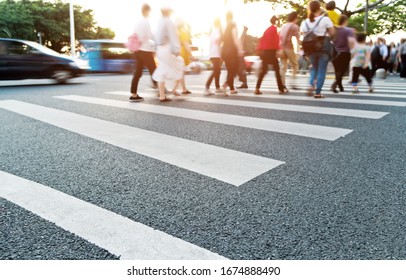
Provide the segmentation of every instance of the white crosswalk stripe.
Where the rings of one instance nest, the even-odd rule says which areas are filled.
[[[264,173],[285,163],[284,162],[201,143],[176,137],[114,123],[59,110],[18,101],[9,100],[11,101],[0,101],[0,108],[8,110],[46,123],[107,143],[189,170],[204,175],[208,176],[233,185],[239,186]],[[228,166],[225,170],[224,166]]]
[[[293,100],[301,101],[320,102],[320,103],[327,102],[355,104],[373,105],[382,106],[389,106],[404,107],[406,106],[406,102],[389,101],[381,100],[360,99],[348,98],[335,98],[331,97],[324,99],[315,99],[312,97],[303,96],[287,95],[274,95],[265,94],[257,97],[260,98],[270,99]],[[240,96],[253,97],[255,94],[239,92],[238,95]]]
[[[20,206],[68,231],[77,235],[103,248],[125,260],[139,260],[204,259],[220,260],[225,258],[199,247],[129,219],[53,189],[43,185],[0,171],[0,197]]]
[[[66,111],[15,100],[0,100],[0,108],[11,114],[15,113],[44,123],[154,159],[160,164],[168,164],[187,172],[191,172],[238,187],[278,167],[283,168],[284,164],[288,165],[290,158],[282,161],[226,148],[168,135]],[[226,260],[222,256],[163,232],[56,190],[50,187],[24,179],[0,170],[0,198],[7,200],[76,235],[124,259],[149,259],[154,260],[173,259]],[[330,103],[352,104],[354,108],[365,108],[365,105],[397,107],[390,109],[395,110],[406,106],[406,102],[392,100],[406,98],[405,84],[380,82],[375,82],[376,92],[372,94],[362,94],[354,96],[350,93],[342,93],[328,97],[324,100],[317,100],[305,96],[291,95],[277,95],[265,94],[259,97],[243,90],[236,96],[221,96],[203,97],[202,91],[204,86],[190,84],[190,89],[199,89],[199,93],[194,92],[191,96],[175,97],[189,103],[210,104],[218,106],[231,106],[313,114],[313,116],[328,115],[327,121],[335,119],[352,121],[377,120],[389,115],[389,107],[383,111],[339,108],[339,105]],[[106,98],[77,95],[60,95],[53,98],[64,102],[64,106],[75,102],[85,106],[94,105],[124,109],[134,114],[138,112],[175,117],[187,121],[194,120],[208,122],[212,126],[226,125],[283,134],[297,136],[294,140],[302,141],[301,136],[313,142],[317,139],[333,142],[344,137],[351,139],[354,130],[346,128],[276,120],[183,108],[154,102],[132,103],[127,100],[118,100],[120,95],[129,97],[129,93],[122,91],[102,92],[110,97]],[[157,100],[157,94],[143,91],[139,94],[147,99]],[[276,91],[277,87],[269,80],[264,83],[263,89]],[[306,101],[308,105],[285,104],[291,101]],[[272,103],[273,100],[282,100],[286,103]],[[345,117],[357,118],[361,120],[349,120]],[[361,85],[360,89],[366,89],[366,85]],[[250,82],[250,87],[254,88],[254,83]]]
[[[203,103],[212,104],[222,105],[235,106],[273,110],[287,111],[307,113],[320,114],[339,116],[362,118],[373,119],[379,119],[389,114],[388,112],[374,111],[363,110],[347,109],[314,106],[298,105],[293,105],[270,103],[250,101],[246,101],[233,99],[228,99],[208,98],[194,97],[192,96],[187,98],[183,98],[183,100],[191,102]],[[105,92],[108,94],[117,95],[128,96],[128,92]],[[153,94],[144,93],[140,93],[140,95],[144,96],[157,97]]]
[[[132,103],[108,99],[96,98],[80,96],[74,96],[59,96],[56,98],[67,100],[114,107],[128,109],[145,112],[160,114],[210,122],[249,128],[294,135],[326,140],[334,141],[352,132],[353,130],[330,127],[289,122],[241,116],[201,111],[179,108],[167,107],[155,105],[139,103]]]

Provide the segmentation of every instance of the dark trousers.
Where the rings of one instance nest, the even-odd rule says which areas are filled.
[[[206,88],[209,89],[214,78],[215,82],[215,85],[218,90],[220,88],[220,84],[221,66],[222,62],[221,58],[210,58],[213,66],[213,70],[206,83]]]
[[[281,79],[279,64],[276,53],[277,53],[277,50],[265,50],[261,57],[262,61],[262,69],[260,74],[259,75],[256,87],[258,89],[260,88],[263,80],[268,71],[268,65],[272,65],[275,72],[276,77],[279,91],[284,91],[284,86]]]
[[[240,58],[239,56],[239,61],[237,74],[239,78],[239,79],[242,83],[243,86],[247,86],[246,68],[245,61],[244,57],[242,55]]]
[[[363,77],[364,76],[368,83],[368,85],[371,85],[372,83],[371,72],[369,68],[355,67],[353,67],[352,82],[353,85],[357,85],[360,73]]]
[[[230,88],[230,90],[235,90],[234,83],[234,78],[237,72],[238,68],[238,58],[237,54],[236,56],[228,55],[230,56],[224,56],[223,59],[224,60],[227,71],[227,84]]]
[[[401,62],[400,77],[405,78],[406,78],[406,54],[402,54],[401,57]]]
[[[380,58],[375,61],[372,65],[373,65],[372,70],[372,77],[374,76],[377,70],[382,68],[383,69],[386,71],[388,67],[387,64],[386,60],[383,60],[381,56]]]
[[[334,65],[336,81],[333,83],[332,88],[336,89],[337,85],[341,90],[343,90],[342,79],[348,69],[351,58],[351,54],[348,52],[341,52],[343,53],[339,53],[337,57],[333,60],[333,65]]]
[[[131,93],[136,94],[138,89],[138,84],[143,72],[145,66],[148,70],[151,76],[154,72],[156,68],[156,66],[153,53],[152,52],[138,51],[136,52],[135,53],[135,61],[136,65],[134,74],[132,79],[131,86]],[[156,81],[152,81],[156,86]]]

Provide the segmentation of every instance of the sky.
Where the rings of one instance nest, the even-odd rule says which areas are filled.
[[[248,34],[255,36],[260,37],[269,25],[269,19],[274,15],[290,13],[292,11],[282,9],[276,11],[272,9],[270,3],[263,1],[248,4],[244,4],[242,0],[227,0],[228,4],[224,6],[224,0],[116,0],[112,1],[90,0],[72,0],[74,4],[78,4],[87,9],[92,9],[96,20],[99,26],[111,28],[116,34],[116,39],[125,41],[133,31],[135,23],[141,16],[140,9],[143,3],[147,3],[151,6],[152,10],[150,21],[153,31],[160,17],[160,7],[163,5],[168,5],[174,9],[174,19],[179,18],[191,24],[193,34],[209,32],[211,24],[216,17],[223,19],[226,11],[233,10],[235,21],[239,24],[240,28],[245,25],[249,28]],[[351,0],[349,8],[357,6],[357,4],[366,2],[363,0]],[[337,6],[341,8],[345,7],[346,0],[336,0]]]
[[[208,32],[210,29],[210,25],[215,17],[223,18],[226,11],[231,9],[234,12],[236,21],[240,26],[245,25],[249,27],[249,34],[256,36],[260,36],[269,24],[269,19],[274,15],[291,12],[283,9],[276,11],[271,8],[270,4],[264,1],[244,5],[243,0],[227,0],[228,4],[226,7],[223,0],[148,0],[144,1],[140,0],[117,0],[111,1],[89,0],[72,0],[74,4],[78,4],[85,8],[94,10],[95,18],[100,26],[112,28],[116,33],[116,39],[121,40],[127,38],[132,31],[135,22],[140,16],[140,8],[143,3],[147,3],[152,7],[151,24],[154,27],[159,18],[160,14],[159,10],[162,5],[169,4],[175,12],[174,17],[183,19],[191,24],[193,33]],[[337,6],[344,6],[346,0],[336,0]],[[360,1],[351,0],[351,3],[359,3]]]

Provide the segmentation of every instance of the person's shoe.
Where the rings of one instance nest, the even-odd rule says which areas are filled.
[[[144,98],[143,98],[138,95],[136,96],[131,96],[129,99],[130,102],[140,102],[144,100]]]
[[[334,93],[339,93],[339,91],[335,88],[331,88],[330,90]]]
[[[300,87],[296,86],[297,85],[292,85],[290,88],[293,90],[300,90]]]
[[[316,95],[315,93],[314,98],[319,98],[317,99],[324,98],[325,98],[325,96],[319,93],[317,94]]]
[[[232,90],[231,89],[230,94],[238,94],[238,91],[236,90]]]
[[[370,87],[369,89],[369,93],[373,93],[374,92],[374,88]]]
[[[206,89],[204,91],[204,95],[207,96],[215,95],[214,94],[214,92],[210,91],[212,90]]]
[[[248,85],[244,84],[240,85],[242,86],[237,87],[237,89],[248,89]]]
[[[306,94],[308,96],[314,96],[314,94],[315,88],[311,86],[311,87],[308,88]]]
[[[353,89],[352,92],[352,94],[358,94],[359,92],[359,90],[357,89]]]
[[[187,95],[187,94],[191,94],[193,93],[188,90],[185,91],[182,91],[182,94]]]
[[[257,88],[254,92],[255,95],[260,95],[264,93],[258,89]]]
[[[219,87],[220,88],[216,88],[215,93],[222,93],[225,91],[223,89]]]

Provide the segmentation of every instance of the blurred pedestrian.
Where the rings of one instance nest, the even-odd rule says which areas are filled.
[[[279,41],[279,36],[276,24],[278,19],[275,15],[270,19],[271,25],[264,33],[262,38],[261,38],[257,49],[259,51],[262,62],[262,68],[257,81],[256,88],[254,92],[256,95],[263,94],[260,90],[261,85],[264,78],[268,71],[268,66],[272,64],[276,76],[278,88],[280,94],[284,94],[286,92],[286,88],[282,81],[280,71],[278,58],[277,53],[280,48]]]
[[[305,34],[311,32],[313,29],[313,33],[317,36],[320,41],[324,41],[325,37],[329,35],[332,36],[335,34],[335,30],[333,22],[327,17],[325,17],[323,12],[319,1],[311,1],[308,6],[308,18],[302,22],[301,27],[301,31]],[[313,92],[315,92],[314,97],[317,98],[324,98],[324,95],[321,94],[322,88],[324,84],[327,72],[328,63],[330,59],[330,55],[321,49],[308,54],[312,66],[310,72],[310,86],[307,92],[308,96],[313,96]]]
[[[338,27],[340,24],[339,25],[340,14],[335,11],[336,7],[336,5],[335,1],[331,1],[327,3],[326,4],[326,9],[327,15],[331,20],[333,22],[334,26]]]
[[[389,53],[387,62],[388,64],[388,70],[391,75],[394,74],[396,74],[397,70],[397,65],[398,59],[397,61],[398,53],[398,49],[395,43],[393,42],[392,42],[389,47]]]
[[[353,66],[352,71],[352,81],[353,89],[352,93],[358,93],[359,91],[357,86],[358,82],[359,75],[364,76],[369,86],[369,92],[371,93],[373,92],[372,83],[372,76],[370,70],[370,65],[371,61],[370,60],[371,56],[370,47],[366,45],[366,33],[360,33],[356,35],[356,43],[351,51],[352,55],[352,60],[351,65]]]
[[[210,34],[210,59],[212,63],[213,70],[206,83],[205,94],[210,95],[214,94],[214,92],[210,91],[210,86],[214,78],[215,83],[216,91],[219,92],[221,91],[220,84],[221,66],[222,62],[221,55],[221,49],[222,33],[221,22],[219,18],[216,18],[211,29]]]
[[[400,76],[403,80],[404,79],[406,78],[406,39],[402,39],[401,42],[401,44],[399,48],[399,53],[398,55],[401,67]]]
[[[166,5],[161,8],[162,17],[159,22],[156,34],[157,56],[158,62],[158,66],[153,75],[153,79],[158,82],[159,94],[159,100],[163,102],[172,100],[166,96],[165,89],[165,81],[169,80],[177,82],[182,78],[184,67],[184,60],[179,56],[180,52],[180,43],[175,24],[171,19],[172,9]]]
[[[298,89],[296,82],[296,77],[298,70],[298,56],[295,51],[292,41],[292,37],[296,37],[297,47],[301,46],[300,45],[300,41],[299,26],[297,25],[298,19],[298,12],[293,12],[288,15],[287,19],[287,23],[282,26],[279,35],[280,39],[281,55],[281,76],[282,82],[286,89],[286,74],[289,62],[293,73],[291,83],[291,89]]]
[[[182,89],[182,94],[191,94],[191,92],[187,89],[185,81],[185,75],[186,69],[191,62],[194,58],[192,54],[191,43],[191,38],[190,27],[187,23],[180,19],[177,25],[178,33],[181,48],[180,51],[180,55],[184,61],[185,68],[183,72],[182,78],[176,83],[175,83],[173,91],[172,91],[174,95],[179,95],[176,91],[179,84],[181,85]]]
[[[336,29],[336,33],[334,39],[334,45],[338,53],[337,57],[333,61],[335,72],[335,80],[331,87],[331,92],[338,93],[337,86],[342,93],[344,89],[342,81],[344,75],[348,70],[351,58],[351,54],[350,45],[354,43],[354,33],[353,29],[347,27],[348,25],[348,17],[345,15],[341,15],[339,19],[339,25]]]
[[[377,43],[372,51],[372,75],[373,77],[378,69],[383,69],[387,72],[387,59],[389,54],[388,52],[388,48],[386,44],[386,40],[383,38],[377,38]]]
[[[233,13],[230,11],[226,13],[226,27],[223,36],[222,41],[223,43],[222,48],[222,52],[221,56],[225,63],[227,71],[227,82],[222,86],[225,94],[228,86],[230,89],[230,94],[236,94],[238,93],[234,86],[234,78],[237,72],[238,68],[238,63],[239,57],[243,55],[242,49],[241,42],[238,37],[238,33],[236,25],[233,21]]]
[[[239,55],[239,62],[237,74],[239,78],[239,80],[242,84],[237,88],[240,89],[248,89],[247,79],[246,72],[246,67],[244,55],[245,55],[246,47],[247,36],[248,27],[244,26],[243,29],[243,31],[240,37],[241,44],[243,53],[240,57]]]
[[[137,23],[134,31],[138,38],[139,42],[139,49],[134,53],[136,65],[131,84],[131,95],[129,100],[135,102],[143,101],[142,97],[138,95],[138,87],[139,81],[143,73],[144,66],[145,68],[146,66],[152,78],[152,76],[156,68],[154,57],[154,47],[153,36],[148,18],[151,10],[150,6],[148,4],[144,4],[141,9],[142,17]],[[152,81],[155,88],[157,86],[157,82],[153,80]]]

